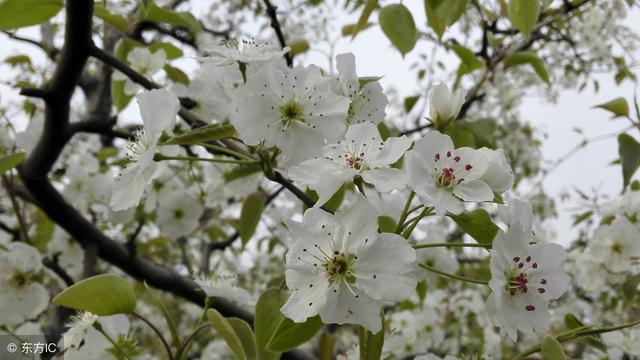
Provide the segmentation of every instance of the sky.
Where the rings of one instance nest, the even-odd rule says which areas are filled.
[[[629,125],[624,119],[610,120],[609,113],[591,107],[623,95],[631,102],[634,91],[634,84],[628,81],[618,86],[614,83],[610,74],[597,75],[601,85],[598,94],[590,88],[582,93],[572,90],[562,90],[555,104],[549,103],[544,98],[526,97],[520,109],[523,118],[548,135],[542,146],[544,159],[551,161],[561,158],[584,138],[573,131],[575,127],[582,129],[585,137],[590,138],[620,131]],[[595,188],[601,193],[613,196],[620,193],[622,180],[620,167],[609,165],[617,156],[617,140],[613,137],[592,144],[578,152],[553,171],[544,181],[544,188],[551,197],[558,199],[562,193],[576,188],[587,192]],[[384,76],[381,80],[383,87],[393,86],[401,96],[415,95],[419,89],[416,83],[415,72],[409,67],[419,60],[415,50],[403,58],[390,44],[377,25],[359,34],[356,39],[342,38],[336,43],[336,53],[353,52],[356,58],[358,76]],[[560,241],[566,243],[575,238],[576,230],[571,228],[572,215],[580,212],[574,209],[580,203],[574,199],[557,203],[559,218],[553,225]],[[43,61],[42,52],[34,47],[8,40],[5,35],[0,34],[0,60],[14,53],[25,53]],[[5,102],[18,98],[17,91],[4,84],[10,77],[6,66],[0,65],[0,101]],[[425,29],[426,21],[422,1],[413,0],[403,2],[411,10],[418,27]],[[338,13],[333,19],[340,25],[354,23],[359,14]],[[327,67],[327,57],[319,53],[310,52],[304,59],[305,63],[315,62]],[[640,13],[636,9],[625,21],[629,24],[639,23]],[[37,27],[20,30],[20,34],[38,38]],[[130,106],[123,116],[127,118],[136,118],[137,111]],[[438,81],[449,79],[432,79]],[[419,40],[417,47],[422,46]]]

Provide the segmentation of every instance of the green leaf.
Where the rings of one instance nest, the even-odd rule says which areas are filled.
[[[382,80],[382,76],[369,76],[367,77],[360,77],[358,78],[360,87],[362,88],[363,87],[367,84],[371,82],[375,82],[380,80],[381,78]]]
[[[640,274],[633,275],[628,275],[625,281],[622,286],[623,293],[624,297],[628,300],[633,300],[638,293],[638,287],[640,284]]]
[[[308,319],[303,323],[296,323],[289,319],[284,317],[280,310],[286,299],[286,293],[280,289],[272,288],[265,291],[260,297],[256,305],[256,317],[254,326],[256,335],[256,341],[259,351],[268,355],[274,356],[278,353],[292,349],[308,341],[322,328],[323,324],[318,315]]]
[[[288,44],[287,44],[290,48],[291,49],[289,53],[293,56],[304,53],[310,49],[310,46],[308,42],[304,39],[298,39],[288,42]]]
[[[256,304],[255,313],[254,329],[257,347],[260,355],[260,359],[279,359],[279,354],[267,350],[267,346],[280,324],[285,319],[279,309],[285,301],[283,292],[276,288],[271,288],[264,291],[259,298]]]
[[[380,232],[383,233],[394,233],[397,226],[395,219],[387,215],[380,215],[382,216],[378,216],[378,227]]]
[[[485,209],[477,209],[471,212],[464,212],[458,215],[449,215],[458,225],[463,230],[472,237],[479,243],[484,244],[491,244],[499,229],[498,226],[493,223],[489,214]]]
[[[521,32],[527,34],[532,30],[537,21],[540,9],[540,0],[509,0],[509,17],[513,26]]]
[[[605,103],[595,106],[595,107],[604,109],[610,112],[616,117],[625,117],[629,115],[629,107],[626,99],[620,97]]]
[[[468,147],[475,148],[476,146],[475,138],[473,132],[461,126],[456,126],[458,127],[448,129],[444,132],[446,135],[450,136],[454,144],[454,148]]]
[[[461,45],[456,44],[452,45],[452,49],[461,60],[471,71],[479,68],[483,67],[484,63],[481,59],[477,58],[475,54],[471,50]]]
[[[47,245],[53,237],[54,232],[55,228],[55,223],[47,217],[45,213],[38,209],[35,214],[35,233],[31,240],[32,240],[33,244],[39,251],[43,252],[47,249]]]
[[[343,36],[347,36],[352,35],[355,30],[357,26],[357,24],[347,24],[349,25],[344,25],[341,30],[341,32]],[[363,27],[359,30],[362,31],[374,25],[374,23],[370,22],[368,22],[363,25]]]
[[[258,191],[247,196],[243,204],[241,212],[239,230],[240,236],[244,246],[254,234],[259,223],[265,204],[265,197],[263,193]]]
[[[590,218],[593,213],[593,211],[589,211],[585,212],[575,216],[573,221],[572,226],[575,226],[580,223]]]
[[[267,346],[270,351],[277,352],[283,352],[295,348],[304,343],[312,339],[313,337],[324,325],[318,315],[307,319],[304,323],[296,323],[285,317],[278,327],[273,337]]]
[[[187,85],[191,82],[190,81],[187,75],[181,70],[168,64],[165,64],[163,68],[167,75],[167,77],[171,80],[176,83],[181,83]]]
[[[94,16],[98,17],[118,30],[122,32],[126,32],[128,28],[128,23],[127,19],[123,16],[109,12],[102,4],[96,3],[94,6]]]
[[[0,31],[10,30],[43,23],[56,15],[63,7],[63,0],[5,0],[0,2]]]
[[[250,326],[247,322],[241,319],[237,318],[228,318],[227,320],[228,322],[234,330],[241,343],[248,360],[249,359],[257,359],[258,357],[255,338]]]
[[[142,4],[139,9],[139,15],[142,20],[164,23],[182,27],[188,29],[194,34],[199,33],[202,29],[197,19],[189,12],[177,12],[159,7],[154,3],[151,0],[148,5]]]
[[[510,55],[506,58],[504,62],[506,68],[511,67],[523,64],[529,64],[533,69],[540,79],[544,81],[545,83],[550,84],[550,79],[544,63],[536,54],[535,52],[529,51],[524,51],[522,52],[517,52]]]
[[[234,328],[227,319],[222,316],[219,312],[214,309],[209,309],[207,312],[207,317],[214,328],[223,338],[235,356],[237,358],[241,360],[247,360],[247,356],[243,344]]]
[[[417,40],[418,34],[413,17],[408,9],[403,4],[390,4],[381,9],[379,15],[379,23],[384,33],[394,46],[400,51],[403,56],[412,50]]]
[[[345,192],[346,190],[345,185],[342,185],[340,189],[324,204],[322,206],[326,209],[333,212],[337,211],[342,202],[344,198]],[[317,201],[319,197],[315,191],[308,188],[305,192],[312,200]],[[304,212],[310,207],[303,205]]]
[[[100,316],[107,316],[116,314],[129,313],[133,312],[136,307],[136,297],[132,286],[126,279],[114,274],[102,274],[85,279],[67,288],[57,295],[53,300],[54,304],[78,310],[87,311]]]
[[[148,48],[151,53],[155,53],[157,51],[161,49],[164,51],[166,56],[168,60],[171,60],[179,58],[183,56],[183,51],[171,43],[161,42],[159,43],[155,43],[151,44]]]
[[[405,112],[409,113],[415,105],[420,96],[418,95],[414,96],[406,97],[404,100],[404,106]]]
[[[558,341],[552,337],[547,337],[542,344],[542,348],[541,352],[543,360],[566,360],[566,356],[564,352],[562,347]]]
[[[16,153],[10,154],[0,158],[0,175],[1,175],[14,168],[24,161],[26,154],[25,152],[18,152]]]
[[[440,40],[443,34],[446,29],[446,24],[445,20],[440,17],[437,12],[437,7],[441,4],[441,0],[424,0],[425,10],[428,24],[434,31],[437,35]]]
[[[495,120],[486,118],[474,121],[465,123],[466,127],[473,132],[476,141],[476,145],[478,148],[482,147],[495,148],[495,138],[497,129],[497,125]]]
[[[254,174],[262,171],[261,164],[241,164],[224,173],[223,176],[225,183],[228,183]]]
[[[353,26],[353,30],[351,31],[352,35],[352,39],[354,39],[360,31],[369,27],[371,23],[368,22],[369,17],[378,4],[378,0],[368,0],[364,8],[362,13],[359,18],[357,23]],[[343,26],[343,35],[347,35],[349,33],[345,33],[345,29]]]
[[[381,359],[385,331],[384,330],[384,313],[381,311],[382,330],[378,331],[378,333],[374,334],[367,330],[363,327],[360,327],[360,360],[377,360]]]
[[[170,138],[163,143],[165,145],[194,145],[228,138],[234,136],[236,132],[233,126],[229,124],[214,124],[201,127],[179,135]]]
[[[439,18],[442,19],[447,26],[451,26],[461,17],[465,10],[467,4],[467,0],[439,0],[435,10]]]
[[[619,154],[622,166],[623,178],[623,188],[626,188],[634,174],[640,165],[640,143],[628,134],[622,134],[618,136]]]

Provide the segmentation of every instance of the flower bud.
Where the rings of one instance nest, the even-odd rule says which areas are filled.
[[[460,111],[466,95],[466,91],[462,89],[458,89],[452,94],[446,84],[442,83],[435,83],[432,88],[429,95],[429,110],[431,121],[433,122],[436,129],[442,129],[447,127],[449,123],[455,119]]]

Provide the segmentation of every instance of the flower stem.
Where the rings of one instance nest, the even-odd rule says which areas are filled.
[[[178,350],[176,354],[176,358],[177,360],[181,360],[184,355],[188,350],[191,344],[191,343],[199,332],[207,328],[213,326],[210,324],[204,324],[199,327],[191,333],[189,337],[187,338],[183,344]]]
[[[243,160],[253,161],[256,160],[252,158],[239,152],[229,149],[225,147],[213,144],[201,143],[202,144],[197,144],[199,145],[209,149],[217,151],[237,158]]]
[[[447,242],[443,243],[429,243],[412,245],[414,249],[434,248],[437,247],[472,247],[491,248],[490,244],[471,243],[451,242]]]
[[[169,160],[197,161],[201,161],[219,163],[244,164],[257,164],[260,163],[256,160],[240,160],[226,159],[208,158],[204,158],[184,156],[166,156],[160,153],[156,153],[153,158],[156,162],[160,161]]]
[[[395,232],[396,234],[400,234],[401,233],[403,224],[409,214],[409,210],[412,201],[415,196],[415,192],[412,191],[409,195],[407,199],[404,207],[400,217],[397,224]]]
[[[132,312],[129,314],[137,318],[142,321],[150,327],[156,334],[159,338],[166,350],[168,357],[169,360],[173,360],[174,359],[173,354],[166,340],[162,334],[156,326],[147,319],[141,315],[135,312]]]
[[[111,338],[107,332],[105,332],[102,326],[99,322],[94,322],[93,327],[107,339],[114,347],[116,349],[128,360],[132,360],[130,356]]]
[[[580,331],[576,332],[577,329],[562,333],[555,337],[556,340],[561,343],[576,339],[587,336],[600,334],[619,330],[638,325],[640,325],[640,320],[636,320],[636,321],[614,326],[602,328],[588,329],[584,329]],[[539,344],[528,349],[516,355],[513,359],[514,360],[520,359],[527,356],[541,351],[542,346],[543,345]]]
[[[419,215],[411,219],[404,224],[403,224],[402,228],[404,229],[408,224],[410,226],[409,227],[405,229],[402,235],[405,239],[409,239],[408,238],[412,233],[417,225],[420,221],[422,219],[425,217],[430,216],[434,208],[430,207],[425,207]]]
[[[447,277],[458,280],[471,283],[483,285],[488,285],[488,281],[481,280],[477,279],[468,278],[453,274],[446,272],[443,271],[428,265],[420,263],[419,266],[425,269],[438,274],[442,276]]]

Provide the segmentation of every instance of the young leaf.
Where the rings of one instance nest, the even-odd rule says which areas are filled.
[[[378,227],[380,232],[390,233],[394,232],[397,226],[396,222],[395,221],[391,216],[385,215],[380,215],[382,216],[378,216]]]
[[[244,360],[248,360],[243,344],[234,328],[227,319],[222,316],[219,312],[214,309],[209,309],[207,312],[207,317],[214,328],[225,341],[237,359]]]
[[[354,39],[361,30],[366,29],[369,25],[368,20],[371,14],[378,4],[378,0],[367,0],[367,2],[360,17],[359,17],[358,21],[353,28],[352,32],[352,39]],[[343,35],[346,35],[344,29],[343,27]]]
[[[527,34],[532,30],[537,21],[540,9],[540,0],[509,0],[509,17],[513,26],[521,32]]]
[[[437,12],[437,9],[441,2],[441,0],[424,0],[425,10],[428,24],[434,31],[437,35],[440,40],[443,34],[446,29],[446,24],[445,20],[440,17]]]
[[[288,45],[290,48],[290,54],[293,56],[304,53],[310,49],[310,45],[307,40],[302,39],[298,39],[289,42]]]
[[[458,225],[463,230],[472,237],[479,243],[484,244],[491,244],[499,228],[491,220],[489,213],[483,209],[477,209],[471,212],[465,212],[458,215],[449,215]]]
[[[638,293],[638,287],[640,284],[640,274],[636,274],[634,275],[628,275],[622,286],[623,293],[624,297],[628,300],[633,300]]]
[[[228,318],[227,320],[228,322],[234,330],[241,343],[248,360],[249,359],[257,359],[258,357],[255,338],[250,326],[247,322],[241,319],[237,318]]]
[[[171,60],[179,58],[183,56],[183,51],[171,43],[161,42],[159,43],[154,43],[150,45],[148,49],[152,53],[154,53],[160,49],[164,51],[166,56],[168,60]]]
[[[145,20],[179,26],[189,30],[194,34],[201,32],[201,26],[197,19],[189,12],[176,12],[163,8],[159,7],[154,3],[151,0],[148,5],[139,7],[139,15],[141,20]]]
[[[120,111],[127,107],[133,96],[124,93],[124,89],[126,82],[125,80],[112,80],[111,93],[114,106],[116,107],[117,111]],[[123,38],[116,43],[114,53],[115,57],[120,60],[126,62],[126,59],[129,53],[136,47],[143,46],[139,42],[125,38]]]
[[[254,234],[259,223],[262,213],[264,209],[265,199],[264,193],[260,192],[255,192],[246,197],[241,212],[239,232],[243,245],[247,243]]]
[[[314,316],[303,323],[296,323],[286,317],[280,324],[276,332],[267,347],[270,351],[277,352],[283,352],[294,348],[310,340],[322,327],[324,325],[318,316]]]
[[[171,80],[176,83],[181,83],[187,85],[191,82],[190,81],[187,75],[181,70],[168,64],[165,64],[163,68],[167,75],[167,77]]]
[[[628,134],[622,134],[618,136],[619,154],[622,166],[623,178],[623,188],[627,187],[632,177],[640,165],[640,143]]]
[[[413,17],[408,9],[403,4],[390,4],[381,9],[379,15],[379,23],[384,33],[396,48],[400,51],[403,56],[413,49],[417,40],[418,34]]]
[[[616,117],[625,117],[629,115],[629,109],[627,101],[624,98],[620,97],[603,104],[597,105],[595,107],[604,109],[610,112]]]
[[[16,153],[10,154],[0,158],[0,175],[1,175],[17,166],[25,159],[26,155],[24,152],[18,152]]]
[[[128,28],[128,22],[126,18],[120,15],[109,12],[102,4],[96,3],[94,6],[94,15],[107,23],[111,25],[116,29],[122,32],[126,32]]]
[[[99,316],[105,316],[124,313],[129,313],[134,311],[136,307],[136,297],[132,286],[126,279],[114,274],[102,274],[85,279],[67,288],[57,295],[53,300],[54,304],[78,310],[88,311]]]
[[[198,128],[193,130],[170,138],[164,142],[164,145],[193,145],[228,138],[234,136],[236,132],[233,126],[229,124],[213,124]]]
[[[278,327],[285,318],[280,311],[280,308],[284,302],[283,292],[276,288],[270,288],[263,292],[256,303],[254,327],[256,342],[259,354],[261,359],[278,359],[280,354],[267,350],[267,346],[271,339],[274,335]]]
[[[415,105],[420,96],[417,95],[415,96],[406,97],[404,100],[404,106],[405,112],[409,113]]]
[[[31,240],[32,240],[33,244],[39,251],[44,252],[46,249],[49,242],[53,237],[55,229],[55,223],[47,217],[47,215],[42,211],[38,209],[35,214],[36,223],[35,226],[35,233]]]
[[[382,329],[378,333],[374,334],[362,327],[360,327],[360,359],[365,360],[377,360],[381,359],[385,331],[384,330],[384,314],[385,313],[381,312],[381,321],[383,325]]]
[[[453,25],[463,14],[467,4],[467,0],[439,0],[439,4],[436,8],[436,12],[440,18],[444,21],[447,26]]]
[[[541,80],[550,85],[550,79],[544,63],[534,52],[528,51],[523,52],[519,52],[509,55],[505,60],[505,67],[510,67],[519,65],[524,64],[529,64]]]
[[[5,0],[0,2],[0,31],[25,27],[43,23],[56,15],[63,8],[63,0]]]
[[[562,347],[558,341],[552,337],[547,337],[542,344],[541,352],[543,360],[566,360],[566,356],[564,352]]]

